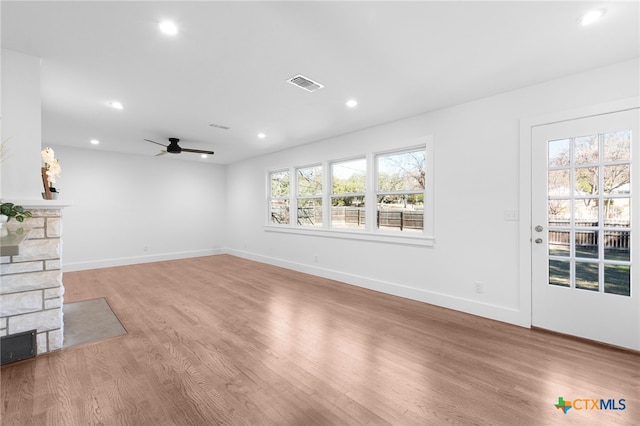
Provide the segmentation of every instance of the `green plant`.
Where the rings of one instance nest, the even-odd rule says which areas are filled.
[[[29,211],[25,210],[22,206],[16,205],[12,203],[2,203],[0,206],[0,214],[7,216],[9,221],[13,217],[19,222],[23,222],[25,218],[31,218],[33,214]]]

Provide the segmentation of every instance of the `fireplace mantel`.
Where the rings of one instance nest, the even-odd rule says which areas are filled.
[[[3,203],[10,202],[16,205],[20,205],[26,209],[60,209],[71,206],[73,203],[67,200],[55,200],[33,199],[4,199],[4,198],[0,200]]]

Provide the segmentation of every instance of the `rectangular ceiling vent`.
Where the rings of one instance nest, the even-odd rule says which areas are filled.
[[[324,87],[323,85],[301,75],[297,75],[286,81],[294,85],[310,92],[313,92]]]

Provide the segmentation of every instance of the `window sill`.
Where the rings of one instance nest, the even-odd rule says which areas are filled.
[[[384,243],[414,246],[431,247],[435,246],[435,238],[423,235],[405,235],[389,232],[379,232],[373,233],[360,230],[327,229],[323,228],[321,229],[302,227],[293,227],[284,225],[280,226],[274,225],[264,225],[265,232],[270,232],[314,236],[328,238],[332,238],[380,242]]]

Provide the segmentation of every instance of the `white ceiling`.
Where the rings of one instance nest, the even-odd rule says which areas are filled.
[[[154,156],[161,148],[142,139],[164,142],[170,137],[180,137],[182,147],[213,150],[217,153],[205,160],[194,154],[182,153],[178,158],[223,164],[315,141],[499,93],[640,56],[639,1],[616,2],[506,1],[340,2],[121,2],[2,1],[2,47],[42,58],[43,144],[55,144]],[[285,82],[299,73],[326,85],[312,94]],[[594,7],[607,7],[605,18],[589,27],[579,26],[576,18]],[[180,33],[172,38],[159,33],[157,26],[162,19],[173,19],[179,27]],[[107,105],[114,99],[123,102],[125,108],[118,112]],[[358,108],[348,109],[344,103],[351,97],[358,99]],[[229,130],[216,129],[209,124],[228,126]],[[101,140],[98,146],[88,144],[92,138]],[[257,139],[259,131],[267,134],[266,139]]]

